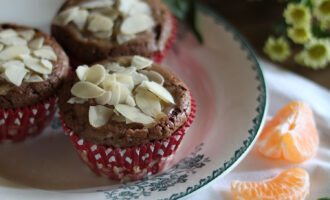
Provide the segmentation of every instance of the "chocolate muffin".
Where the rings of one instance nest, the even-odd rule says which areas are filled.
[[[59,99],[60,114],[62,118],[64,129],[71,138],[83,160],[95,171],[111,178],[135,180],[145,176],[147,171],[154,173],[159,172],[160,161],[174,153],[181,141],[187,127],[189,127],[195,112],[195,105],[192,101],[189,89],[174,73],[146,58],[139,56],[113,58],[100,62],[89,67],[85,65],[79,66],[71,79],[66,82]],[[120,165],[120,158],[115,157],[118,162],[112,163],[109,155],[104,152],[131,152],[133,148],[139,154],[135,166],[125,167]],[[103,163],[104,168],[97,167],[97,160],[90,160],[96,152],[108,163]],[[121,158],[126,162],[134,159],[134,155],[130,154]],[[141,164],[146,161],[141,159],[147,154],[151,157],[147,164]],[[123,173],[113,170],[119,164]],[[94,150],[86,153],[86,145]],[[133,167],[140,167],[137,174],[134,170]],[[154,153],[148,152],[147,148],[154,149]]]
[[[72,0],[68,0],[60,9],[58,13],[55,17],[51,28],[52,34],[63,47],[70,56],[81,62],[90,63],[102,60],[111,57],[134,55],[140,55],[145,57],[154,58],[160,61],[173,42],[175,35],[176,27],[175,20],[171,13],[162,0]]]
[[[41,132],[41,131],[51,119],[55,111],[55,96],[62,85],[64,79],[68,74],[69,68],[68,59],[65,53],[58,43],[50,36],[37,29],[11,24],[0,24],[0,114],[0,141],[8,140],[11,141],[17,141],[22,140],[31,135],[35,135]]]

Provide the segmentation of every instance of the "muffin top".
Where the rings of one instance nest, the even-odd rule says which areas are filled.
[[[68,58],[62,49],[53,38],[37,29],[11,24],[0,24],[0,107],[5,109],[14,108],[20,108],[33,105],[54,95],[61,83],[61,79],[67,75],[69,69]]]
[[[67,126],[84,139],[95,144],[117,147],[121,148],[138,146],[144,144],[169,137],[185,123],[190,115],[191,103],[191,99],[189,90],[181,80],[169,70],[157,64],[150,60],[140,56],[122,57],[110,59],[93,65],[89,67],[85,65],[79,66],[71,79],[65,85],[63,90],[60,95],[59,105],[61,114]]]
[[[72,51],[78,51],[72,43],[77,42],[84,47],[92,48],[95,53],[94,57],[102,55],[103,58],[110,57],[105,54],[110,54],[111,57],[123,55],[131,55],[134,51],[139,51],[141,55],[150,56],[156,52],[161,51],[165,48],[167,40],[171,37],[171,33],[172,25],[170,12],[161,0],[72,0],[68,0],[62,7],[53,21],[52,33],[64,47],[68,47]],[[67,39],[73,39],[73,42]]]

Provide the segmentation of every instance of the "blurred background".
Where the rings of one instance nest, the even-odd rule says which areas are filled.
[[[212,8],[221,15],[239,30],[242,35],[246,38],[260,57],[269,60],[269,57],[265,54],[263,50],[265,42],[270,35],[274,35],[274,26],[283,20],[283,12],[287,4],[272,0],[257,1],[237,0],[232,1],[228,0],[198,0]],[[298,65],[292,58],[291,58],[286,61],[281,63],[275,62],[281,67],[287,69],[303,76],[329,89],[330,89],[330,66],[327,66],[325,69],[315,70]]]

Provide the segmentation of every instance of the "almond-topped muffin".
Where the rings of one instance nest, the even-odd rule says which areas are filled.
[[[41,31],[33,28],[11,24],[0,24],[0,124],[0,141],[6,140],[13,141],[17,141],[22,140],[29,135],[34,135],[40,132],[55,112],[55,96],[62,85],[64,79],[68,75],[69,69],[68,59],[64,51],[54,39]]]
[[[176,27],[175,20],[165,4],[160,0],[68,0],[60,9],[52,24],[52,34],[68,53],[72,57],[80,61],[89,63],[99,61],[111,57],[134,55],[139,55],[160,60],[159,56],[164,56],[165,52],[170,46],[174,39]]]
[[[192,102],[190,92],[186,85],[172,72],[149,59],[139,56],[114,58],[100,62],[89,67],[85,65],[78,67],[73,77],[65,85],[60,95],[59,106],[64,128],[70,136],[78,151],[85,162],[92,162],[89,166],[94,163],[83,156],[91,157],[88,153],[93,154],[97,151],[83,153],[79,151],[83,144],[93,146],[101,151],[121,152],[124,150],[129,152],[133,149],[139,149],[139,157],[142,152],[140,148],[144,149],[143,155],[148,152],[145,148],[156,148],[154,161],[152,165],[159,164],[160,158],[168,157],[175,151],[181,141],[186,129],[190,125],[195,106]],[[116,179],[123,179],[119,176],[134,175],[132,179],[136,178],[131,168],[125,168],[127,174],[118,173],[113,171],[107,173],[105,167],[100,173]],[[151,159],[147,166],[143,165],[144,170],[151,171]],[[119,163],[112,163],[108,160],[111,169]],[[109,159],[106,154],[102,159]],[[128,158],[133,159],[131,153]]]

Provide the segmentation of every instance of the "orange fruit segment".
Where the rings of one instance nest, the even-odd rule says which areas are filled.
[[[233,181],[231,184],[231,191],[235,200],[297,200],[304,200],[309,193],[309,189],[310,185],[309,178],[307,171],[301,168],[292,168],[294,169],[289,169],[283,172],[277,176],[271,179],[260,182],[253,182]]]
[[[312,110],[310,108],[305,102],[291,102],[279,111],[274,117],[274,118],[267,122],[256,143],[257,150],[263,155],[269,158],[276,159],[283,159],[295,163],[300,163],[309,159],[316,153],[318,147],[319,141],[318,133],[316,128]]]

